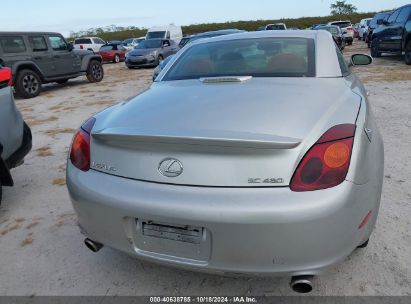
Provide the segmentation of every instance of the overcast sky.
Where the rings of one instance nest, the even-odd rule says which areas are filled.
[[[335,1],[329,0],[288,0],[284,1],[264,0],[175,0],[153,0],[149,1],[127,0],[108,1],[104,0],[97,1],[93,0],[68,0],[64,1],[50,0],[16,0],[12,1],[1,1],[0,31],[15,30],[50,31],[56,31],[68,35],[71,30],[76,31],[93,27],[103,27],[109,25],[147,27],[172,23],[179,25],[187,25],[197,23],[219,22],[245,20],[291,18],[306,16],[324,16],[330,13],[330,4]],[[348,3],[354,4],[360,12],[371,11],[378,11],[397,7],[409,3],[411,0],[348,0]]]

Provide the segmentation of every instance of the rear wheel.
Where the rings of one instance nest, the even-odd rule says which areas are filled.
[[[26,99],[35,97],[39,95],[41,90],[41,80],[38,74],[32,70],[26,69],[18,72],[14,86],[17,94],[19,96]]]
[[[405,50],[405,62],[407,65],[411,65],[411,39],[407,44]]]
[[[95,60],[92,60],[89,64],[87,71],[87,79],[92,83],[96,82],[100,82],[103,80],[104,76],[104,71],[102,65],[99,61]]]
[[[113,61],[115,63],[119,63],[120,61],[120,56],[117,54],[116,54]]]
[[[371,45],[371,56],[376,58],[381,57],[381,52],[379,52],[377,39],[376,38],[372,40]]]

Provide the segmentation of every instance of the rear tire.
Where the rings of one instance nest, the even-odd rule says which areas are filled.
[[[371,43],[371,56],[375,58],[377,58],[381,57],[381,52],[379,52],[378,47],[378,43],[376,38],[374,38]]]
[[[405,50],[405,62],[407,65],[411,65],[411,39],[407,44]]]
[[[25,69],[18,72],[14,86],[17,94],[19,96],[26,99],[33,98],[39,95],[41,90],[41,80],[38,74],[32,70]]]
[[[113,63],[119,63],[120,61],[120,57],[117,53],[114,58]]]
[[[100,62],[96,60],[92,60],[89,64],[87,71],[87,78],[89,82],[93,83],[102,81],[104,77],[104,70],[101,63]]]

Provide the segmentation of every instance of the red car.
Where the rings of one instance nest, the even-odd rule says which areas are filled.
[[[122,45],[118,44],[106,44],[101,47],[99,53],[101,56],[104,62],[111,62],[118,63],[123,60],[124,62],[127,50]]]

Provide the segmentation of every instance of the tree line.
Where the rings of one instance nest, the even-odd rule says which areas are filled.
[[[312,27],[315,24],[321,24],[336,20],[351,20],[352,23],[358,23],[362,19],[374,16],[376,12],[370,12],[368,13],[358,13],[333,15],[322,17],[313,17],[291,18],[267,20],[241,21],[233,21],[217,23],[191,24],[193,25],[182,26],[184,35],[191,35],[211,31],[234,28],[249,31],[253,31],[262,26],[272,23],[285,23],[288,28],[293,28],[304,29]],[[70,34],[69,40],[70,40],[80,37],[97,36],[107,41],[112,40],[123,40],[128,38],[145,36],[147,32],[147,28],[132,26],[124,27],[113,25],[105,27],[92,28],[76,32],[72,31]]]

